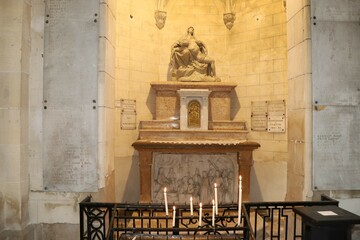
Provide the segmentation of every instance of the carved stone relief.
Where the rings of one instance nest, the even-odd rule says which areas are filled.
[[[218,187],[218,198],[220,203],[228,203],[236,201],[238,172],[237,153],[221,154],[176,154],[154,153],[152,163],[152,201],[157,202],[164,202],[163,196],[163,191],[166,186],[167,190],[167,195],[169,203],[187,203],[192,196],[195,202],[210,203],[214,196],[214,182]]]

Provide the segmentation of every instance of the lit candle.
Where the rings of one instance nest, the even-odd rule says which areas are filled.
[[[215,182],[214,187],[215,201],[215,210],[217,216],[218,214],[218,204],[217,189],[217,185]]]
[[[242,197],[242,177],[240,174],[239,181],[239,189],[238,204],[238,225],[240,225],[241,219],[241,213]]]
[[[190,197],[190,211],[192,217],[193,215],[193,199],[194,198]]]
[[[215,224],[215,203],[213,199],[212,201],[213,205],[212,210],[212,225],[214,228]]]
[[[173,206],[173,213],[172,226],[175,227],[175,218],[176,212],[176,208],[177,207]]]
[[[199,215],[198,226],[201,227],[202,225],[202,203],[200,203],[199,206],[200,206],[199,209]]]
[[[166,216],[168,216],[168,205],[167,200],[166,187],[164,189],[164,196],[165,208]]]

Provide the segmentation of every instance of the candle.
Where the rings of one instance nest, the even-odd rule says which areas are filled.
[[[242,177],[240,174],[239,181],[239,189],[238,204],[238,225],[240,225],[241,219],[241,213],[242,197]]]
[[[193,199],[194,198],[190,197],[190,211],[192,217],[193,215]]]
[[[172,226],[175,227],[175,218],[176,212],[176,208],[177,207],[173,206],[173,213]]]
[[[214,187],[215,201],[215,210],[217,216],[218,214],[218,204],[217,189],[217,185],[215,182]]]
[[[201,227],[202,225],[202,203],[200,203],[199,206],[200,206],[199,211],[199,215],[198,226]]]
[[[168,216],[168,205],[167,200],[166,187],[164,189],[164,196],[165,208],[166,216]]]
[[[214,228],[215,224],[215,203],[213,199],[212,201],[213,205],[212,210],[212,225]]]

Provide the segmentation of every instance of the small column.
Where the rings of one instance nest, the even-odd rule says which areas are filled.
[[[181,89],[177,91],[180,96],[180,130],[208,130],[208,117],[209,113],[208,106],[208,98],[211,91],[207,89]]]

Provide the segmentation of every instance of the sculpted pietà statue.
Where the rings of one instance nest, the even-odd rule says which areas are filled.
[[[189,26],[186,36],[180,39],[173,44],[171,48],[171,69],[173,80],[180,81],[190,82],[217,81],[221,80],[216,76],[215,63],[213,59],[209,57],[205,44],[201,41],[196,39],[194,35],[194,28]]]

